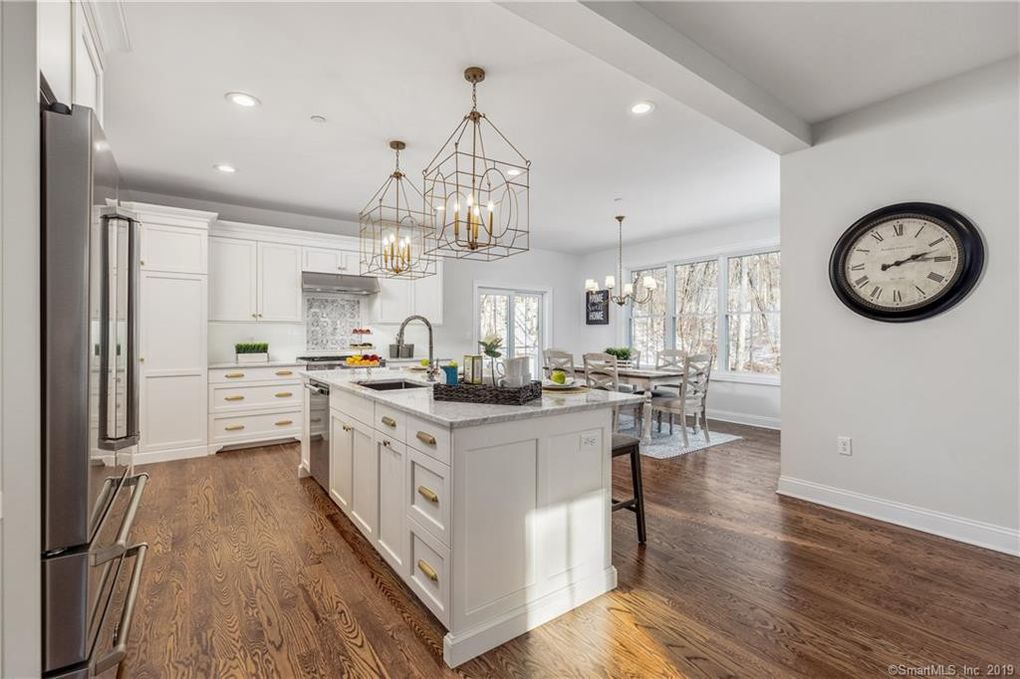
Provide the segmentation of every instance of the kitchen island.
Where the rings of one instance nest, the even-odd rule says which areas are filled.
[[[434,401],[422,374],[401,370],[374,370],[369,379],[363,370],[304,371],[301,378],[329,386],[329,495],[448,631],[444,638],[444,659],[452,668],[616,587],[616,571],[611,562],[611,410],[615,406],[641,402],[641,396],[593,390],[581,393],[551,394],[524,406],[501,406]],[[302,476],[308,473],[308,445],[302,445]]]

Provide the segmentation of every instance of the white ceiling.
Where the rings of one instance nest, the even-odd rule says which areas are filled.
[[[105,125],[128,188],[340,219],[353,219],[392,168],[387,139],[407,140],[402,165],[417,174],[469,108],[470,88],[461,77],[464,67],[478,63],[490,74],[479,90],[479,105],[532,162],[532,246],[583,252],[615,244],[614,197],[623,196],[628,239],[641,240],[689,229],[741,221],[779,212],[778,156],[493,4],[164,4],[130,3],[125,10],[133,51],[107,55]],[[240,89],[260,97],[263,106],[248,111],[225,101],[224,92]],[[658,104],[653,114],[638,118],[628,112],[632,102],[652,99]],[[239,169],[233,176],[214,172],[212,164],[229,161]],[[313,113],[329,117],[325,125],[308,121]]]
[[[1018,53],[1018,4],[1014,2],[641,2],[643,7],[785,103],[788,108],[809,122],[818,122]]]

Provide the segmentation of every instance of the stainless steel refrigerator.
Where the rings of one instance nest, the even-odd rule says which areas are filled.
[[[139,226],[133,215],[118,206],[118,168],[92,109],[55,104],[42,112],[42,324],[43,346],[42,517],[43,647],[42,668],[45,677],[90,677],[116,667],[124,657],[147,546],[132,543],[131,530],[148,475],[133,473],[127,453],[138,441],[138,391],[137,326]]]

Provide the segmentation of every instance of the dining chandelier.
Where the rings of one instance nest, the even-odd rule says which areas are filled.
[[[478,66],[465,69],[464,76],[472,87],[472,108],[463,118],[423,172],[424,210],[432,212],[434,228],[431,245],[438,256],[488,261],[505,257],[529,250],[529,189],[530,163],[477,106],[477,85],[485,79],[485,71]]]
[[[611,293],[616,287],[617,280],[623,281],[623,254],[622,227],[625,216],[618,214],[615,218],[618,223],[619,232],[618,249],[618,266],[616,275],[606,275],[605,280],[605,289],[610,291],[610,299],[621,307],[630,301],[636,304],[645,304],[651,300],[658,285],[655,278],[647,275],[640,278],[636,275],[632,282],[624,283],[621,294],[615,295]],[[585,285],[586,291],[593,292],[599,290],[597,282],[593,279],[587,279]]]
[[[412,279],[422,278],[436,273],[436,266],[431,244],[430,214],[418,208],[424,199],[422,194],[400,169],[400,151],[407,147],[404,141],[389,141],[389,146],[395,153],[395,166],[393,171],[359,214],[359,241],[361,273],[378,277]]]

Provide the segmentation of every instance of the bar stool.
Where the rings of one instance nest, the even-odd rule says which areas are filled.
[[[639,544],[646,544],[646,529],[643,490],[640,459],[640,439],[627,435],[614,433],[612,437],[612,458],[630,456],[630,463],[632,479],[633,497],[625,500],[612,499],[612,512],[622,509],[632,510],[636,515]]]

